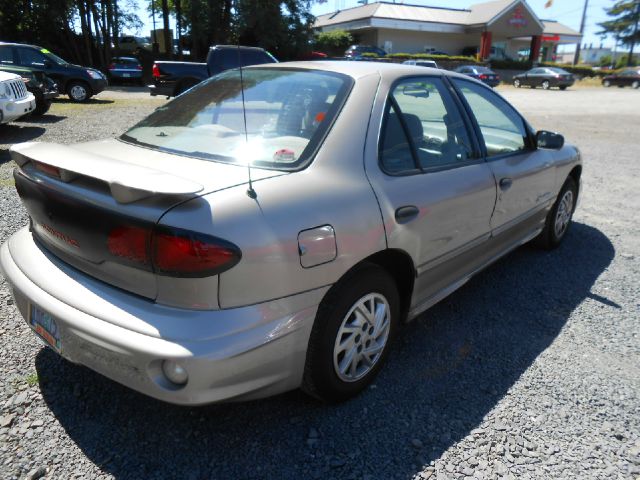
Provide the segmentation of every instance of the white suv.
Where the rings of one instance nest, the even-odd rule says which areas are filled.
[[[7,123],[27,114],[31,112],[35,109],[35,98],[33,94],[28,91],[22,78],[16,74],[0,71],[0,123]]]

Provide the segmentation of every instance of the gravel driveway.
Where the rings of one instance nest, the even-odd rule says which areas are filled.
[[[0,478],[104,479],[290,479],[523,478],[640,479],[640,216],[640,107],[640,92],[627,89],[576,89],[560,92],[503,87],[499,90],[539,128],[561,131],[584,155],[583,195],[573,225],[561,249],[548,253],[526,246],[504,258],[403,330],[387,365],[373,387],[356,399],[338,406],[324,406],[296,391],[258,402],[191,408],[176,407],[142,396],[77,365],[70,364],[42,347],[17,313],[5,282],[0,279]],[[36,122],[24,122],[0,127],[0,241],[28,222],[13,186],[6,144],[31,140],[69,143],[116,135],[164,102],[139,93],[104,92],[86,106],[57,101],[47,116]]]

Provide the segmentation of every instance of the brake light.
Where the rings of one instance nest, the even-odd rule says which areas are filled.
[[[154,63],[152,69],[152,76],[156,78],[160,77],[161,75],[160,70],[157,64]]]
[[[488,75],[484,74],[480,74],[479,77],[481,79],[487,79],[488,77]]]
[[[231,268],[241,260],[241,252],[238,247],[231,243],[215,237],[185,230],[165,227],[158,227],[151,229],[132,226],[119,226],[110,231],[107,242],[108,250],[113,256],[141,266],[151,265],[155,273],[166,276],[185,277],[204,277],[218,274]]]
[[[115,64],[111,63],[108,68],[110,70],[114,70],[116,68]]]
[[[60,168],[51,165],[35,161],[32,161],[36,169],[46,174],[57,178],[61,178]]]

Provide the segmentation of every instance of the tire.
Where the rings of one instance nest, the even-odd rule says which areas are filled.
[[[608,80],[604,80],[602,84],[603,86],[607,88],[611,87],[611,82]]]
[[[637,89],[640,87],[640,81],[636,80],[637,81],[634,81],[631,85],[632,88]]]
[[[550,89],[550,82],[547,80],[546,80],[542,82],[541,85],[544,90],[546,90]]]
[[[514,87],[519,88],[521,88],[521,83],[519,79],[514,79],[513,82]]]
[[[78,103],[85,102],[91,97],[91,91],[89,86],[84,82],[79,81],[75,81],[70,83],[67,87],[67,94],[71,100]]]
[[[546,219],[544,229],[534,241],[543,248],[550,250],[558,247],[564,238],[571,224],[572,215],[575,210],[578,193],[577,186],[573,178],[569,177],[563,186],[553,206],[549,212]]]
[[[48,112],[52,103],[52,101],[50,100],[38,99],[36,101],[36,107],[32,113],[33,116],[41,116]]]
[[[563,86],[559,86],[559,89],[563,91],[567,89],[567,86],[565,85],[561,85]]]
[[[370,385],[386,360],[398,325],[400,312],[398,291],[394,281],[386,271],[374,265],[364,265],[346,276],[331,288],[320,304],[309,340],[302,386],[302,390],[308,394],[326,402],[340,402],[355,396]],[[380,322],[375,321],[372,311],[385,314]],[[362,354],[368,350],[370,355]]]

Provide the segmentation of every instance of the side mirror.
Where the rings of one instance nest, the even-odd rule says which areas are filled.
[[[562,148],[564,144],[564,137],[560,134],[548,131],[543,130],[536,132],[536,143],[538,148],[553,149],[558,150]]]

